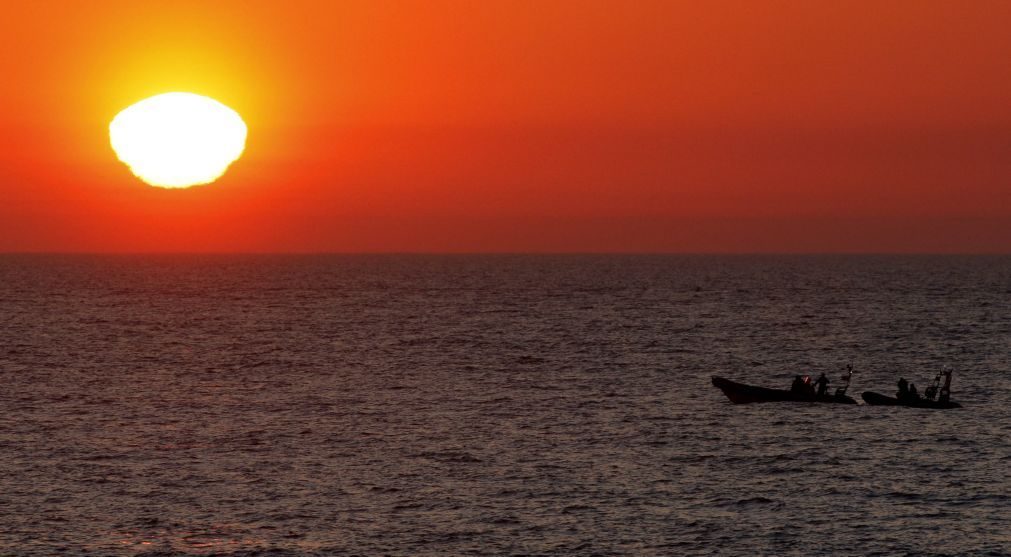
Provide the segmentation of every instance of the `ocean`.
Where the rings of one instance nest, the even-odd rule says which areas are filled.
[[[3,255],[0,269],[0,555],[192,556],[429,555],[1011,555],[1011,256],[257,255]],[[834,390],[847,364],[855,368],[850,395],[870,390],[891,394],[900,375],[924,388],[945,365],[954,369],[953,398],[965,408],[947,410],[795,403],[733,405],[709,383],[713,374],[756,385],[787,388],[795,374],[828,374]]]

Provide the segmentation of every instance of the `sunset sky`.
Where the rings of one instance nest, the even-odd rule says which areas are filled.
[[[0,251],[113,252],[361,252],[1011,252],[1011,2],[997,1],[578,1],[138,2],[100,1],[9,2],[0,24]],[[250,128],[245,154],[216,184],[168,191],[144,185],[118,160],[109,145],[109,122],[119,111],[144,98],[174,90],[210,96],[238,111]]]

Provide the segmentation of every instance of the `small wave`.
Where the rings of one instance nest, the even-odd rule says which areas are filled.
[[[753,497],[739,500],[734,503],[735,506],[743,506],[766,505],[777,505],[781,503],[775,500],[760,496]]]
[[[923,495],[915,493],[896,491],[885,494],[885,497],[904,500],[920,500],[925,498]]]
[[[460,451],[447,451],[439,452],[428,451],[414,454],[414,457],[424,458],[441,462],[452,463],[481,463],[483,460],[469,453]]]

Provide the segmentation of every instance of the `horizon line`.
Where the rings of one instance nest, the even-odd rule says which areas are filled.
[[[522,256],[936,256],[1011,256],[1011,252],[985,251],[973,252],[933,251],[880,251],[723,251],[439,251],[435,250],[399,251],[200,251],[24,251],[0,251],[0,256],[52,255],[69,256],[207,255],[316,256]]]

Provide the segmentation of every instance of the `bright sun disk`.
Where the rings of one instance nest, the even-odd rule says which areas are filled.
[[[158,95],[138,102],[120,112],[110,123],[110,142],[119,159],[127,165],[135,175],[148,184],[166,188],[181,188],[210,183],[218,179],[243,152],[248,129],[238,113],[214,99],[191,93],[172,92]]]

